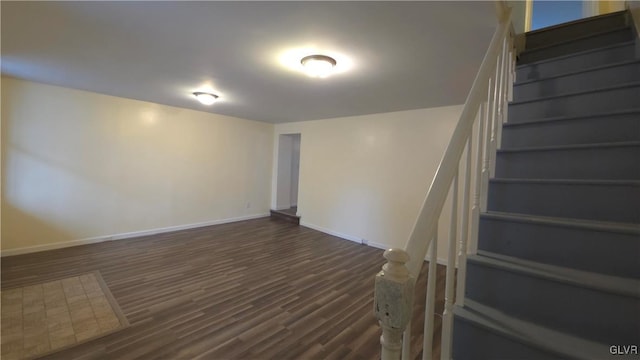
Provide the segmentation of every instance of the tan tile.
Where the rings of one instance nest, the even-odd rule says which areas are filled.
[[[72,345],[76,343],[76,338],[74,334],[70,334],[72,335],[60,336],[61,337],[55,336],[50,336],[50,341],[51,349],[53,350],[64,347],[65,346]]]
[[[9,343],[5,343],[3,342],[1,350],[1,354],[0,358],[3,360],[12,359],[22,359],[23,357],[22,352],[23,354],[23,348],[22,337],[20,340]]]
[[[34,357],[39,354],[41,354],[50,350],[50,346],[47,340],[47,343],[38,343],[27,347],[27,346],[24,347],[23,354],[24,357]]]
[[[47,334],[46,330],[44,333],[40,333],[36,335],[30,335],[24,337],[24,348],[25,356],[34,356],[40,353],[48,351],[50,349],[48,332]]]
[[[51,307],[46,307],[46,314],[47,318],[48,318],[57,314],[62,313],[69,313],[69,310],[65,303],[59,306]]]
[[[2,336],[0,336],[0,341],[3,345],[6,342],[10,342],[18,340],[22,340],[22,326],[20,326],[20,327],[12,329],[3,330],[2,332]]]
[[[69,312],[67,311],[61,311],[59,312],[53,313],[47,316],[47,322],[50,323],[56,323],[65,322],[71,323],[71,316]]]
[[[3,303],[8,300],[18,299],[22,299],[23,292],[23,288],[17,288],[13,289],[3,290],[1,293],[1,298]]]
[[[22,317],[23,310],[22,303],[9,305],[4,303],[2,305],[2,309],[1,313],[2,319],[12,317]]]
[[[22,347],[21,349],[16,351],[12,352],[5,353],[3,348],[2,357],[1,355],[2,360],[19,360],[24,358],[23,354]]]
[[[119,328],[121,325],[118,319],[116,318],[113,318],[109,319],[98,319],[98,321],[101,331],[104,332],[113,330]]]
[[[45,304],[48,304],[52,302],[66,301],[66,297],[64,292],[62,291],[58,291],[54,292],[48,292],[50,293],[45,292],[44,299]]]
[[[9,299],[2,299],[2,304],[3,310],[5,306],[14,306],[19,305],[21,306],[23,302],[22,298],[13,298]]]
[[[18,342],[22,344],[23,339],[23,335],[22,331],[19,332],[3,333],[0,342],[2,345],[3,351],[6,344],[12,344]],[[22,347],[22,345],[19,346]]]
[[[94,337],[100,334],[100,328],[98,327],[92,327],[82,331],[78,332],[77,331],[75,335],[78,342]]]
[[[5,341],[5,339],[2,339],[2,352],[4,353],[5,351],[10,352],[14,352],[23,348],[23,339],[21,335],[20,337],[16,339],[12,339],[11,341]]]
[[[89,306],[85,307],[72,309],[70,311],[71,318],[74,323],[78,321],[80,321],[88,319],[93,319],[95,316],[91,307]]]
[[[104,298],[105,296],[101,289],[96,289],[98,290],[89,290],[86,292],[86,296],[90,299],[95,298]]]
[[[19,336],[22,336],[22,319],[18,321],[3,319],[2,322],[2,331],[1,336],[3,342],[5,338],[8,338],[16,334]]]
[[[46,315],[44,311],[24,314],[23,319],[23,326],[25,330],[25,334],[27,328],[39,328],[46,327],[47,320]]]
[[[80,332],[84,332],[88,331],[92,329],[99,329],[99,326],[96,319],[94,318],[89,318],[81,320],[72,322],[74,331],[77,333]]]
[[[96,336],[108,331],[118,329],[121,325],[95,274],[87,274],[79,276],[0,292],[2,315],[1,321],[2,359],[36,356],[53,348],[58,349]]]
[[[24,305],[23,310],[23,316],[28,315],[26,314],[41,313],[45,313],[45,307],[44,303],[37,303],[33,304],[33,303],[28,305],[26,304]]]
[[[48,331],[50,339],[51,338],[62,338],[70,336],[75,334],[75,332],[73,328],[71,323],[57,323],[49,327],[49,331]]]
[[[42,285],[38,284],[37,285],[33,285],[29,286],[23,288],[23,300],[25,304],[28,303],[35,301],[41,301],[43,298],[43,292]]]
[[[81,294],[73,295],[69,295],[67,294],[66,300],[69,306],[74,306],[77,302],[88,301],[86,294],[82,293]]]
[[[62,287],[62,283],[61,280],[55,280],[53,281],[47,282],[42,284],[43,290],[43,291],[47,292],[48,291],[54,291],[60,289],[61,291]]]
[[[99,296],[101,297],[93,297],[89,298],[89,300],[91,304],[94,308],[99,306],[111,308],[111,303],[103,296]]]

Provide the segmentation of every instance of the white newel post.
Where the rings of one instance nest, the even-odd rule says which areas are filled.
[[[389,249],[383,253],[388,262],[384,264],[381,271],[376,275],[375,282],[374,305],[374,313],[382,329],[382,335],[380,339],[382,360],[399,360],[402,351],[402,334],[411,319],[414,289],[414,279],[410,275],[405,263],[409,261],[409,255],[402,249]]]

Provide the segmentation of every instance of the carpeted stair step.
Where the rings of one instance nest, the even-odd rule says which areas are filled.
[[[587,339],[605,344],[635,344],[640,337],[640,288],[640,280],[610,276],[533,262],[512,257],[480,251],[475,255],[469,256],[467,266],[467,276],[466,297],[479,303],[499,309],[507,315]]]
[[[547,264],[616,276],[640,279],[640,224],[634,224],[570,219],[508,213],[491,212],[480,215],[478,248],[481,250]]]
[[[490,179],[488,198],[488,211],[505,212],[544,216],[631,223],[640,223],[640,181],[592,180],[521,179],[497,179]]]
[[[597,33],[588,34],[582,37],[559,43],[552,44],[545,46],[523,51],[519,56],[519,63],[524,64],[542,60],[549,59],[574,53],[587,50],[595,49],[617,43],[621,43],[633,40],[634,34],[631,27],[626,26],[615,28]]]
[[[559,117],[513,123],[505,123],[503,127],[501,149],[580,144],[640,141],[640,107],[634,110],[574,117]]]
[[[629,180],[640,180],[640,142],[620,142],[616,143],[567,145],[540,147],[503,149],[497,151],[495,176],[499,178],[550,179],[606,179]]]
[[[588,69],[538,80],[530,80],[518,83],[514,87],[513,99],[517,102],[572,93],[587,90],[613,86],[630,82],[640,82],[640,59]]]
[[[603,47],[565,55],[565,56],[542,60],[525,64],[519,64],[516,68],[516,82],[522,82],[533,80],[537,80],[560,75],[623,62],[640,59],[640,50],[636,45],[634,41],[628,41],[623,43],[613,44]]]
[[[589,34],[596,34],[614,28],[618,28],[625,27],[629,25],[628,11],[618,11],[620,12],[610,13],[585,19],[581,19],[544,28],[532,31],[526,33],[526,50],[529,50],[574,40],[581,38]]]
[[[500,359],[539,360],[564,360],[568,359],[581,360],[600,360],[617,359],[626,360],[634,358],[630,356],[611,355],[610,346],[581,338],[509,316],[497,309],[484,305],[472,300],[466,299],[464,307],[454,307],[454,337],[453,358],[457,360]]]
[[[508,122],[513,123],[524,122],[536,119],[563,116],[583,116],[592,114],[637,109],[640,97],[640,83],[636,82],[621,85],[577,92],[562,95],[517,102],[513,102],[509,105],[508,114]]]

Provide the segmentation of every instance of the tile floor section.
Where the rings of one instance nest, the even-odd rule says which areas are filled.
[[[1,291],[1,358],[4,360],[29,358],[51,352],[111,332],[128,324],[98,272],[49,282]]]

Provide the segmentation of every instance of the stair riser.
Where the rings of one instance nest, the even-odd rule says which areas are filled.
[[[602,147],[594,148],[534,151],[498,152],[495,173],[497,178],[549,179],[594,179],[627,180],[640,180],[640,165],[634,165],[640,158],[640,145],[638,146]]]
[[[517,126],[504,126],[502,134],[502,149],[544,146],[583,144],[635,141],[640,141],[640,113],[633,114],[617,115],[567,120],[565,121],[543,122]]]
[[[640,86],[618,88],[604,91],[598,91],[569,96],[565,96],[537,101],[511,104],[508,110],[508,119],[511,123],[555,117],[564,116],[586,116],[591,115],[637,108],[640,97]]]
[[[545,216],[636,223],[640,222],[640,186],[624,185],[567,184],[493,182],[492,181],[489,186],[488,203],[488,211],[509,212]]]
[[[640,57],[638,50],[633,44],[623,46],[610,48],[591,52],[577,56],[573,56],[537,64],[533,64],[522,66],[518,66],[516,72],[516,80],[521,82],[529,80],[541,79],[571,72],[584,70],[595,67],[636,59]]]
[[[506,359],[510,358],[514,359],[531,360],[560,360],[562,358],[525,345],[521,343],[499,335],[481,326],[476,325],[468,321],[457,316],[454,317],[453,338],[453,358],[457,360],[498,359]]]
[[[521,222],[495,219],[491,218],[480,218],[478,248],[482,250],[548,264],[624,277],[640,278],[640,263],[638,263],[638,254],[640,254],[640,234],[596,230],[573,227],[555,226],[550,224]]]
[[[631,82],[640,81],[640,63],[629,64],[618,66],[566,76],[517,85],[514,88],[514,101],[522,101],[531,100],[539,98],[559,95],[586,90],[618,85]]]
[[[624,28],[619,30],[605,33],[586,38],[576,40],[571,42],[540,49],[523,52],[520,56],[520,64],[543,60],[574,53],[611,45],[617,43],[633,40],[633,34],[630,28]]]
[[[504,269],[500,269],[469,261],[468,265],[466,295],[470,299],[501,310],[508,315],[607,344],[635,344],[640,334],[640,325],[637,321],[640,316],[640,299],[575,286],[532,276]]]

